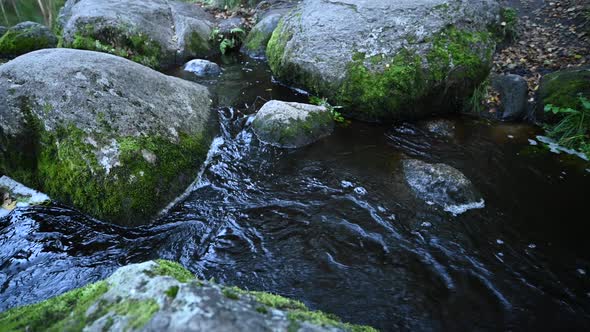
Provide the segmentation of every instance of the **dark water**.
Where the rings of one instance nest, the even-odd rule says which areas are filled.
[[[590,164],[569,156],[552,154],[527,142],[537,134],[532,127],[492,123],[464,117],[449,118],[456,125],[454,138],[442,138],[427,131],[421,123],[392,126],[377,126],[359,123],[338,127],[333,136],[299,150],[281,150],[260,144],[249,130],[248,113],[268,98],[305,101],[306,96],[272,82],[267,67],[261,64],[225,58],[224,71],[216,87],[219,105],[234,105],[232,109],[220,107],[221,134],[213,144],[208,164],[188,195],[151,226],[129,229],[101,223],[64,206],[36,207],[17,210],[0,222],[0,310],[37,301],[103,278],[122,265],[157,258],[177,260],[200,277],[253,290],[266,290],[301,300],[312,308],[334,313],[351,322],[371,325],[384,330],[588,330],[590,326],[590,254],[588,202],[590,195]],[[462,171],[485,197],[485,207],[456,216],[417,199],[404,180],[400,160],[411,157],[430,162],[444,162]]]

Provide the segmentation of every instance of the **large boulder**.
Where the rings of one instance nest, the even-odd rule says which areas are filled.
[[[290,12],[280,21],[267,46],[267,57],[274,75],[279,79],[331,99],[331,103],[346,106],[350,115],[362,120],[379,121],[422,116],[430,113],[448,111],[470,94],[474,87],[488,76],[495,48],[494,27],[499,25],[500,8],[496,0],[304,0],[297,8]]]
[[[522,76],[511,74],[507,74],[505,75],[496,75],[492,77],[491,82],[492,87],[499,93],[501,102],[501,111],[502,109],[501,119],[508,121],[515,121],[523,119],[526,115],[527,111],[528,87],[527,81]]]
[[[187,59],[206,56],[215,51],[209,41],[213,25],[213,18],[197,5],[188,2],[168,0],[68,0],[60,13],[59,21],[63,28],[63,45],[67,47],[100,51],[119,55],[154,68],[163,68],[184,63]]]
[[[56,36],[47,27],[35,22],[22,22],[6,30],[4,33],[0,34],[0,57],[12,57],[24,54],[36,50],[46,48],[52,48],[57,46],[58,40]]]
[[[139,224],[149,219],[178,195],[192,182],[200,165],[206,156],[216,125],[216,115],[210,110],[211,100],[206,88],[194,83],[165,75],[120,57],[96,52],[67,49],[47,49],[26,54],[0,66],[0,171],[27,185],[43,191],[55,199],[71,204],[96,217],[124,224]]]
[[[356,331],[375,332],[373,328],[343,323],[333,316],[317,311],[311,312],[300,302],[267,293],[246,291],[233,287],[224,287],[211,282],[196,280],[192,274],[176,263],[160,260],[125,266],[119,269],[107,279],[66,293],[40,303],[14,309],[0,314],[0,325],[7,331],[36,331],[45,330],[68,331],[184,331],[310,331],[319,332]]]
[[[292,102],[285,102],[276,100],[272,100],[264,104],[255,117],[252,124],[253,131],[262,142],[282,148],[297,148],[305,146],[317,141],[331,134],[334,127],[334,122],[331,113],[326,107]]]
[[[404,174],[406,181],[417,197],[430,205],[436,205],[441,207],[446,211],[456,215],[463,213],[470,209],[483,208],[485,204],[484,200],[468,178],[458,170],[448,165],[440,163],[436,164],[431,164],[415,159],[407,159],[402,162]]]
[[[579,97],[584,97],[590,101],[590,66],[582,66],[559,71],[545,75],[541,80],[538,91],[536,113],[538,120],[545,121],[545,120],[552,121],[544,113],[544,107],[549,104],[559,107],[564,108],[582,109],[582,103]]]

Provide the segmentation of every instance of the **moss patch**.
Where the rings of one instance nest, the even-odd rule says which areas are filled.
[[[56,40],[50,38],[41,31],[40,32],[38,26],[22,30],[10,29],[0,38],[0,56],[18,56],[35,50],[52,47],[56,46]]]
[[[541,103],[541,108],[548,104],[563,108],[570,108],[580,110],[583,108],[579,97],[582,96],[590,100],[590,67],[581,67],[583,68],[566,70],[553,73],[547,75],[543,78],[539,92],[539,96]]]
[[[272,35],[270,35],[258,30],[253,30],[247,37],[244,44],[246,49],[250,51],[258,51],[265,50],[270,39]]]
[[[184,283],[195,279],[195,276],[181,265],[175,262],[164,260],[157,260],[156,262],[158,265],[150,272],[154,275],[158,275],[169,276],[174,278],[178,281]]]
[[[0,314],[0,329],[7,331],[81,331],[84,326],[91,321],[85,314],[89,307],[102,295],[108,291],[108,285],[104,280],[69,292],[62,295],[45,301],[40,303],[13,309]]]
[[[332,117],[329,112],[310,112],[305,119],[290,119],[287,123],[271,120],[264,118],[256,118],[253,124],[255,131],[260,138],[268,143],[287,147],[300,145],[304,142],[308,140],[308,137],[316,137],[320,134],[327,132],[327,128],[331,127],[333,123]]]
[[[112,54],[123,57],[152,68],[158,68],[163,60],[162,49],[159,44],[151,39],[146,35],[129,27],[119,27],[107,26],[100,28],[87,24],[76,32],[72,41],[68,43],[64,42],[62,46],[78,49],[97,51]]]
[[[486,77],[489,70],[494,44],[490,33],[486,32],[477,33],[460,30],[452,27],[446,29],[432,39],[432,48],[422,57],[410,50],[401,52],[392,58],[374,57],[366,60],[363,55],[355,55],[347,70],[347,74],[343,85],[336,97],[337,104],[346,106],[350,109],[365,113],[356,116],[367,120],[394,119],[412,112],[417,107],[416,102],[440,91],[446,93],[459,90],[463,95],[471,90]],[[375,71],[374,67],[382,68]]]

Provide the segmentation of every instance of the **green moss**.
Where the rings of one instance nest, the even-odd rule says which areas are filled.
[[[549,104],[563,108],[582,109],[582,105],[579,97],[582,96],[590,99],[590,67],[573,69],[552,73],[545,76],[542,81],[539,95],[542,106]]]
[[[191,52],[196,56],[203,56],[209,54],[211,51],[211,46],[208,41],[204,38],[197,32],[192,32],[188,37],[187,42],[186,40],[187,49]]]
[[[374,57],[367,59],[357,55],[349,65],[344,83],[335,98],[337,103],[357,112],[356,117],[368,120],[394,119],[403,116],[411,116],[420,105],[415,104],[420,100],[439,93],[446,93],[454,90],[448,88],[454,86],[456,91],[467,93],[485,79],[489,70],[494,44],[489,32],[468,32],[451,27],[446,29],[433,38],[431,48],[423,58],[410,50],[401,52],[389,59]]]
[[[266,47],[271,37],[271,35],[265,33],[259,30],[253,30],[247,37],[245,41],[245,49],[252,51],[257,51],[266,49]]]
[[[127,58],[133,61],[152,68],[158,68],[162,61],[162,50],[159,44],[151,39],[146,35],[131,28],[127,27],[115,27],[109,26],[98,29],[93,26],[88,24],[78,30],[73,39],[70,43],[63,43],[65,47],[103,52]]]
[[[221,291],[224,295],[226,297],[233,300],[237,300],[240,298],[238,292],[235,291],[234,288],[225,288]]]
[[[292,33],[286,31],[284,24],[285,20],[283,17],[279,22],[271,37],[268,42],[267,47],[266,53],[269,65],[273,73],[280,77],[283,77],[284,67],[287,65],[283,59],[286,57],[285,49],[288,42],[292,37]]]
[[[253,124],[258,134],[263,136],[263,140],[278,144],[282,146],[290,146],[299,141],[304,137],[309,136],[314,136],[317,132],[322,133],[334,123],[331,114],[328,112],[310,112],[305,119],[290,119],[288,125],[282,123],[278,123],[274,121],[269,121],[263,118],[256,118]]]
[[[175,262],[164,260],[158,260],[155,262],[159,265],[150,272],[154,275],[158,275],[169,276],[174,278],[180,282],[187,282],[195,279],[195,276],[181,265]]]
[[[30,28],[22,30],[9,29],[0,39],[0,56],[16,56],[36,50],[55,46],[54,41],[50,40],[48,37],[37,31],[37,28]]]
[[[106,282],[102,281],[69,292],[40,303],[13,309],[0,314],[0,328],[4,331],[80,331],[90,320],[85,314],[89,307],[102,295],[107,292],[108,286]]]
[[[179,286],[173,286],[166,290],[165,294],[171,299],[175,299],[177,295],[179,290]]]

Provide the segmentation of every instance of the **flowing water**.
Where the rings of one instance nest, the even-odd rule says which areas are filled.
[[[451,138],[429,132],[423,122],[381,126],[354,122],[347,126],[338,126],[333,135],[311,146],[295,150],[283,150],[260,144],[249,128],[252,111],[270,98],[307,102],[306,95],[273,82],[266,65],[238,58],[219,59],[225,71],[217,81],[202,81],[218,94],[221,134],[213,143],[207,163],[188,193],[151,226],[126,228],[105,224],[59,204],[15,210],[0,222],[0,310],[41,300],[105,277],[121,265],[158,258],[178,261],[200,277],[252,290],[265,290],[301,300],[311,308],[333,313],[352,323],[368,324],[386,331],[403,330],[588,330],[590,326],[590,254],[588,202],[590,195],[590,164],[572,156],[551,154],[535,138],[538,133],[529,126],[492,123],[467,117],[448,117],[455,127]],[[418,199],[406,182],[400,162],[407,157],[434,163],[445,163],[465,173],[485,199],[485,207],[456,215]]]

